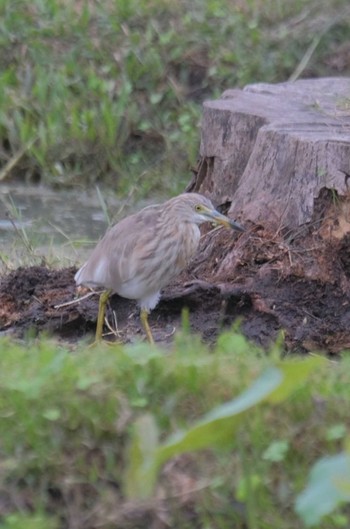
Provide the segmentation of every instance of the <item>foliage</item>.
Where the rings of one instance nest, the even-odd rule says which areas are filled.
[[[158,527],[159,516],[166,516],[169,526],[193,527],[191,520],[196,517],[196,527],[228,527],[299,529],[302,522],[294,510],[295,497],[305,488],[309,468],[323,454],[339,453],[349,427],[349,360],[346,356],[335,365],[320,357],[280,359],[278,346],[266,355],[233,330],[222,335],[216,347],[210,350],[195,337],[185,332],[178,334],[172,349],[164,350],[141,343],[128,346],[64,346],[47,339],[17,343],[4,338],[0,340],[0,490],[3,501],[0,507],[0,528],[21,527],[145,527]],[[317,524],[320,529],[343,527],[344,514],[341,506]],[[155,484],[156,491],[149,502],[142,503],[130,497],[150,495]],[[146,471],[147,481],[141,481]]]
[[[224,89],[259,81],[266,82],[284,81],[299,68],[304,76],[337,74],[339,66],[338,48],[349,39],[347,0],[320,1],[301,0],[297,2],[269,1],[230,2],[213,0],[171,3],[167,0],[98,2],[92,1],[32,0],[4,0],[0,5],[0,136],[3,148],[0,154],[2,163],[16,161],[11,173],[35,181],[65,185],[102,181],[124,193],[133,182],[144,195],[160,187],[171,193],[179,191],[189,179],[189,168],[195,163],[198,150],[200,105],[205,98],[215,98]],[[310,45],[314,53],[305,65]]]
[[[130,468],[127,477],[127,493],[132,497],[146,497],[152,493],[155,479],[159,467],[170,458],[185,452],[230,444],[244,416],[252,407],[264,401],[277,402],[288,397],[290,392],[304,382],[311,370],[315,368],[319,359],[310,357],[308,360],[280,364],[280,368],[270,368],[246,391],[234,400],[221,405],[214,409],[196,424],[185,432],[178,432],[162,445],[157,447],[156,429],[150,417],[142,417],[136,425],[130,455]],[[150,444],[144,440],[149,439],[149,432],[152,432]]]

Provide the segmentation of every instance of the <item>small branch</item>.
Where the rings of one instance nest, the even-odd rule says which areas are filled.
[[[55,309],[59,309],[64,307],[69,306],[76,304],[80,303],[79,302],[89,298],[90,297],[97,294],[98,295],[102,294],[101,293],[101,292],[96,291],[92,291],[80,297],[70,301],[57,305],[54,306]]]

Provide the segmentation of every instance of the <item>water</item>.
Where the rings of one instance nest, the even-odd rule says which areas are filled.
[[[81,189],[57,191],[43,186],[19,185],[1,185],[0,187],[0,257],[10,265],[15,266],[21,263],[23,256],[41,257],[48,261],[55,260],[64,265],[81,263],[86,257],[95,243],[106,230],[108,226],[108,220],[104,211],[103,200],[107,206],[107,210],[113,219],[117,220],[146,204],[133,204],[133,198],[118,200],[112,193],[104,192],[102,202],[96,189],[86,191]]]

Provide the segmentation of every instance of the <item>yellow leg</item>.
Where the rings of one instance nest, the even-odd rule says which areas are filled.
[[[148,321],[148,311],[145,309],[141,309],[140,316],[141,322],[146,334],[148,341],[152,344],[154,344],[154,340],[152,334]]]
[[[95,341],[98,342],[102,340],[103,325],[104,323],[106,305],[109,298],[111,294],[111,290],[107,290],[103,292],[102,292],[100,296],[99,303],[99,307],[97,323],[96,328]]]

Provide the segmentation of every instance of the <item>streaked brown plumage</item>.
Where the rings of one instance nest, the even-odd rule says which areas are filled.
[[[96,334],[96,341],[101,338],[106,303],[110,294],[116,293],[125,298],[138,300],[141,310],[141,320],[149,341],[154,342],[148,323],[148,313],[158,304],[161,289],[185,268],[197,250],[200,237],[199,224],[209,221],[242,231],[241,226],[215,210],[210,200],[199,194],[192,193],[179,195],[162,204],[149,206],[135,214],[125,218],[109,229],[96,246],[89,258],[76,274],[75,279],[77,284],[93,287],[102,287],[107,290],[101,295]]]

